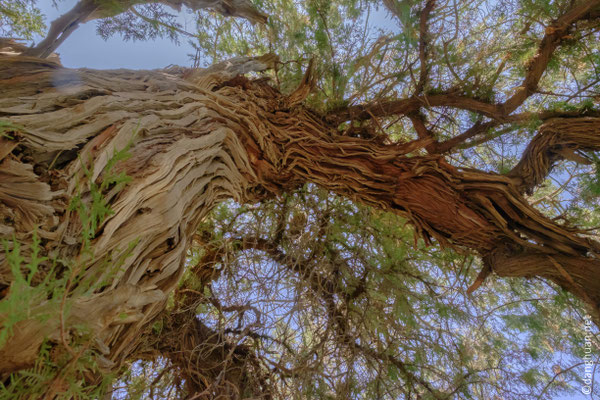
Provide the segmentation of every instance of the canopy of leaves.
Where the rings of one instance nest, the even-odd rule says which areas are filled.
[[[240,207],[232,203],[222,205],[200,229],[197,240],[200,247],[190,252],[190,267],[171,311],[184,313],[187,307],[194,307],[197,318],[216,332],[254,351],[268,376],[274,398],[404,398],[525,399],[550,398],[580,390],[585,326],[574,302],[569,295],[540,281],[492,279],[472,297],[465,293],[481,266],[472,256],[415,243],[412,232],[401,218],[362,207],[307,185],[300,191],[260,205]],[[159,385],[178,385],[177,378]],[[169,371],[173,366],[158,363]]]
[[[43,34],[45,29],[45,25],[43,20],[43,16],[37,7],[35,6],[36,0],[16,0],[14,1],[4,1],[0,2],[0,36],[9,37],[19,37],[27,39],[31,39],[34,34]]]

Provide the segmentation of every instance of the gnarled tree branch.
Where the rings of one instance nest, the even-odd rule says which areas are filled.
[[[600,118],[590,117],[570,118],[550,119],[540,127],[539,132],[529,144],[523,154],[518,164],[507,175],[517,180],[519,191],[531,194],[534,188],[542,183],[557,162],[563,159],[586,163],[586,159],[577,153],[581,151],[600,151]]]
[[[45,58],[51,55],[64,41],[71,34],[77,29],[80,24],[96,19],[112,17],[126,11],[133,6],[141,4],[158,3],[166,5],[180,11],[183,5],[193,10],[210,9],[225,15],[245,18],[252,22],[259,23],[265,23],[267,18],[264,14],[260,12],[247,0],[127,0],[119,3],[120,8],[115,9],[113,4],[103,4],[95,0],[80,0],[71,10],[52,22],[47,37],[37,45],[27,50],[26,55],[36,57]]]
[[[482,99],[455,93],[447,93],[425,94],[406,99],[384,101],[368,104],[352,106],[346,109],[332,112],[331,116],[333,120],[343,121],[348,120],[366,120],[377,117],[385,117],[395,115],[408,115],[413,114],[423,107],[448,107],[471,111],[490,118],[496,121],[483,124],[476,124],[454,140],[450,140],[436,149],[441,152],[445,152],[457,144],[486,130],[493,126],[510,120],[510,114],[524,103],[526,99],[536,91],[540,80],[548,65],[555,51],[569,33],[574,24],[580,21],[597,19],[599,14],[600,0],[581,1],[576,4],[568,11],[547,27],[545,34],[541,41],[535,56],[529,61],[526,75],[521,85],[514,89],[514,94],[503,103],[492,103]],[[423,42],[423,29],[426,25],[427,12],[430,3],[428,2],[421,19],[421,35],[420,56],[422,66],[426,52],[426,42]],[[423,67],[417,88],[423,87],[425,69]],[[397,12],[393,1],[388,1],[385,5],[393,12]]]

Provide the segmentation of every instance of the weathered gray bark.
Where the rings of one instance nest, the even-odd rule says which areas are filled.
[[[23,127],[13,132],[15,139],[0,142],[0,237],[16,236],[19,241],[28,242],[36,226],[48,256],[77,261],[81,256],[79,241],[81,227],[77,215],[66,207],[81,188],[84,201],[90,201],[82,164],[93,165],[93,180],[101,180],[114,149],[121,149],[131,141],[131,158],[116,166],[133,179],[122,191],[108,190],[105,194],[114,212],[98,229],[93,240],[94,260],[82,264],[86,275],[109,280],[91,295],[72,298],[73,310],[67,317],[66,329],[82,320],[92,327],[105,358],[105,366],[119,365],[134,349],[144,326],[164,307],[166,295],[174,289],[184,269],[185,255],[196,226],[217,202],[232,197],[241,202],[254,201],[309,181],[366,204],[405,215],[425,240],[435,239],[443,245],[468,248],[479,253],[494,272],[510,276],[538,276],[553,280],[585,301],[596,316],[600,297],[598,270],[599,244],[574,229],[554,223],[537,212],[520,194],[520,178],[456,169],[439,156],[407,155],[430,142],[424,140],[402,145],[388,145],[338,135],[335,125],[298,103],[307,91],[303,87],[287,98],[265,84],[223,72],[187,73],[184,80],[179,71],[115,71],[67,70],[52,62],[29,57],[1,57],[0,62],[0,117]],[[0,372],[5,373],[32,364],[36,352],[22,353],[40,343],[44,335],[55,339],[65,332],[55,323],[44,325],[33,319],[17,324],[18,333],[0,352]],[[1,254],[0,267],[1,284],[10,285],[11,275]],[[124,259],[118,274],[109,274],[111,260]],[[126,258],[128,243],[138,242]]]
[[[239,110],[234,99],[211,91],[229,76],[224,74],[204,76],[193,83],[159,71],[76,71],[63,69],[50,62],[27,58],[2,60],[0,84],[5,89],[0,100],[0,116],[24,128],[14,133],[16,140],[3,140],[0,170],[0,231],[3,239],[15,235],[18,241],[28,243],[35,228],[49,257],[72,260],[82,257],[79,239],[81,228],[77,214],[67,209],[70,199],[81,189],[84,201],[90,201],[82,164],[93,167],[93,180],[101,179],[105,168],[115,149],[122,149],[132,140],[131,157],[117,167],[132,178],[132,182],[121,192],[109,191],[106,195],[114,213],[100,228],[93,242],[94,259],[84,264],[85,275],[109,280],[102,290],[89,297],[73,299],[74,305],[66,325],[70,326],[83,320],[96,332],[100,341],[111,350],[108,358],[117,363],[130,351],[141,328],[163,308],[166,297],[175,287],[183,271],[186,252],[196,226],[217,202],[232,197],[243,202],[260,197],[254,191],[257,180],[242,141],[241,131],[258,128],[251,110]],[[56,320],[50,324],[28,319],[17,325],[12,339],[1,351],[0,371],[4,372],[32,364],[37,348],[44,336],[56,339],[59,334]],[[10,285],[11,276],[3,252],[0,256],[1,284]],[[116,275],[108,276],[112,261],[124,258]],[[137,245],[127,256],[128,244],[136,241]]]

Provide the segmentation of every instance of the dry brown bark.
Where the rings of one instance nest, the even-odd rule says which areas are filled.
[[[141,328],[163,308],[167,294],[173,290],[182,273],[187,248],[197,225],[216,202],[233,197],[243,202],[257,199],[262,195],[256,191],[256,178],[240,137],[236,133],[243,118],[236,118],[239,113],[228,115],[222,103],[231,100],[210,91],[224,76],[210,76],[196,84],[157,71],[74,71],[63,69],[53,63],[31,58],[2,59],[0,82],[4,89],[0,107],[3,117],[23,127],[16,135],[19,144],[15,150],[0,161],[1,232],[4,239],[13,236],[26,244],[35,227],[48,255],[64,259],[77,259],[81,251],[78,239],[81,229],[76,213],[67,209],[68,203],[78,190],[83,189],[83,199],[88,201],[82,163],[88,163],[94,166],[94,179],[100,178],[115,149],[122,149],[137,132],[131,158],[118,167],[134,179],[124,191],[106,194],[115,214],[104,222],[94,240],[95,261],[86,265],[86,274],[102,280],[107,273],[106,256],[113,260],[125,255],[129,243],[140,240],[131,255],[127,257],[120,271],[100,293],[75,303],[67,325],[75,324],[80,314],[75,310],[87,310],[84,303],[92,301],[98,309],[84,317],[99,337],[111,350],[110,359],[118,363],[130,351]],[[2,350],[0,371],[4,372],[31,364],[35,347],[45,335],[56,340],[58,334],[56,326],[31,319],[16,326],[14,338]],[[2,253],[0,257],[2,284],[10,285],[11,275]],[[126,303],[118,304],[111,302],[122,290],[128,293]]]
[[[361,120],[393,114],[407,114],[416,111],[425,105],[432,106],[448,106],[475,112],[497,120],[504,120],[523,103],[530,96],[536,92],[539,83],[555,51],[574,28],[574,24],[583,20],[593,20],[598,18],[598,8],[600,4],[600,0],[590,0],[571,4],[572,8],[554,21],[545,30],[545,34],[538,47],[536,54],[528,63],[525,77],[519,86],[515,88],[512,96],[502,103],[495,104],[485,99],[476,98],[453,92],[449,93],[427,94],[422,95],[418,92],[412,98],[384,101],[372,104],[354,106],[335,113],[343,118],[351,118]],[[394,2],[384,0],[384,5],[394,14],[399,13],[395,9]],[[428,8],[433,6],[432,2],[428,2],[424,10],[426,15]],[[425,52],[423,44],[420,52]],[[425,24],[423,19],[421,25]]]
[[[271,399],[271,386],[265,369],[251,347],[228,339],[224,332],[211,329],[198,319],[195,312],[198,303],[194,304],[193,299],[197,296],[183,302],[187,304],[176,312],[162,315],[162,324],[160,333],[147,334],[145,344],[135,351],[135,358],[155,361],[158,356],[169,362],[169,368],[185,388],[185,392],[201,400],[220,398],[228,399],[249,398]],[[248,330],[243,332],[249,335],[253,333]]]
[[[298,104],[306,90],[300,87],[290,98],[282,95],[263,81],[252,81],[234,74],[244,69],[184,73],[176,68],[168,71],[103,71],[66,69],[51,61],[22,56],[0,56],[0,117],[22,127],[0,143],[0,237],[29,242],[36,227],[47,256],[75,260],[81,257],[79,217],[67,208],[70,200],[82,189],[84,202],[90,200],[82,163],[93,165],[93,179],[101,180],[113,151],[132,141],[130,158],[116,166],[133,179],[122,191],[108,190],[105,195],[115,213],[106,219],[93,238],[94,260],[85,264],[85,275],[109,280],[89,296],[73,297],[65,329],[84,321],[94,331],[105,368],[117,367],[134,351],[145,328],[164,307],[167,295],[174,290],[184,270],[186,251],[202,218],[220,201],[229,197],[241,202],[253,202],[309,182],[366,204],[403,215],[414,225],[418,236],[450,247],[470,249],[482,256],[488,268],[503,276],[540,277],[554,281],[583,300],[596,318],[600,297],[599,261],[600,245],[576,229],[550,221],[529,204],[521,193],[530,182],[539,182],[537,175],[547,173],[556,156],[538,165],[539,154],[548,154],[545,146],[572,148],[573,139],[582,148],[598,148],[588,140],[598,133],[598,118],[571,119],[556,136],[551,128],[562,122],[554,119],[542,127],[539,135],[556,137],[554,141],[537,140],[513,175],[507,176],[455,168],[438,155],[420,156],[413,152],[431,143],[429,139],[394,145],[339,135],[334,121]],[[44,335],[58,341],[62,331],[58,321],[44,324],[33,319],[20,322],[8,344],[0,350],[0,373],[5,374],[31,365]],[[124,257],[129,243],[138,242],[115,275],[108,274],[107,261]],[[12,277],[3,253],[0,257],[0,283],[9,287]],[[264,67],[272,57],[250,60]],[[573,127],[573,135],[563,133]]]

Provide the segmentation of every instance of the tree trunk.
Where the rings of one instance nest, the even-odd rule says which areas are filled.
[[[24,59],[2,59],[0,85],[4,88],[0,105],[2,117],[21,127],[12,134],[19,145],[0,160],[0,230],[4,239],[15,235],[18,242],[29,243],[35,228],[48,257],[75,261],[83,257],[80,238],[82,228],[78,215],[67,207],[79,190],[84,202],[90,203],[90,186],[83,167],[93,168],[91,181],[100,180],[114,151],[125,147],[132,140],[131,157],[116,167],[132,178],[131,183],[118,193],[109,189],[105,195],[114,213],[100,225],[92,242],[93,259],[85,263],[85,276],[95,276],[98,282],[108,279],[95,294],[75,299],[66,326],[84,322],[92,328],[102,343],[110,348],[110,359],[118,364],[135,344],[140,331],[164,306],[167,295],[173,290],[182,274],[191,237],[201,220],[218,201],[232,197],[241,202],[258,200],[262,194],[255,192],[257,180],[244,147],[242,132],[246,119],[234,100],[210,91],[220,83],[218,76],[208,76],[196,85],[158,71],[71,71],[45,61]],[[0,371],[6,372],[31,364],[45,335],[58,341],[59,321],[43,322],[33,319],[20,322],[15,328],[15,334],[1,351]],[[12,278],[4,253],[0,257],[2,285],[10,285]],[[16,142],[5,138],[3,148],[11,149]],[[109,274],[120,258],[118,273]],[[32,255],[30,250],[22,249],[26,259]],[[133,250],[127,248],[135,242]]]
[[[414,153],[428,141],[389,145],[339,135],[335,124],[300,104],[305,87],[286,98],[262,81],[254,81],[225,72],[191,73],[181,77],[175,71],[69,70],[49,61],[26,57],[0,57],[0,117],[16,125],[0,143],[0,236],[30,244],[36,227],[46,256],[79,264],[83,275],[99,282],[92,294],[72,292],[70,312],[65,315],[66,321],[29,319],[19,322],[7,344],[0,351],[0,372],[4,374],[32,365],[44,336],[58,342],[76,324],[85,323],[93,331],[107,369],[120,365],[134,349],[145,326],[164,308],[167,295],[173,291],[184,270],[186,255],[195,228],[216,203],[229,197],[241,202],[258,201],[309,181],[363,203],[407,216],[421,238],[437,240],[441,245],[467,248],[481,254],[488,268],[503,276],[542,277],[554,281],[583,300],[596,317],[600,300],[599,245],[572,228],[556,224],[531,207],[521,194],[519,178],[455,168],[438,156],[420,156]],[[79,194],[85,204],[93,204],[91,184],[107,177],[113,152],[129,145],[131,156],[114,167],[132,178],[122,191],[108,186],[104,195],[113,211],[95,231],[92,241],[93,258],[85,255],[81,245],[82,224],[78,215],[67,206]],[[8,288],[14,280],[4,253],[0,257],[0,283]],[[30,249],[21,249],[25,259],[33,257]],[[86,167],[93,167],[90,177],[86,176]]]

